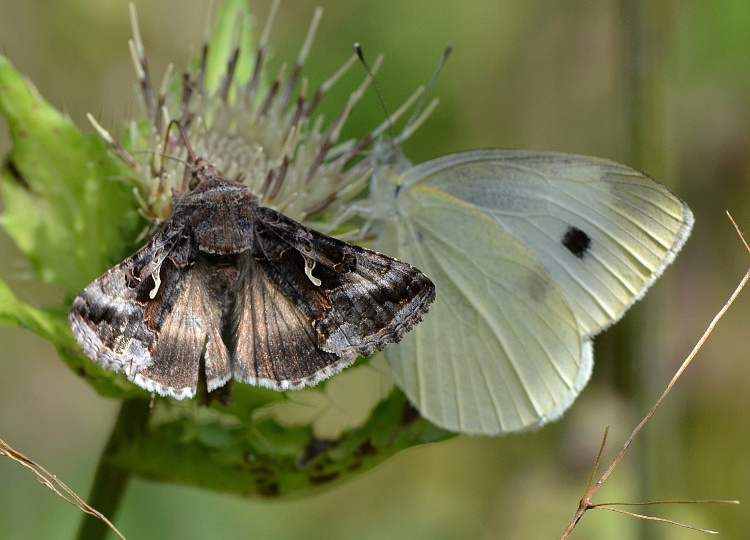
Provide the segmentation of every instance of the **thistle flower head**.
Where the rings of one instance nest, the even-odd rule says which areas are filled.
[[[191,188],[188,146],[214,164],[226,177],[243,182],[258,196],[262,205],[271,207],[300,222],[328,233],[351,213],[350,202],[363,191],[381,152],[368,152],[369,147],[420,96],[421,88],[397,111],[375,129],[356,140],[340,142],[341,131],[351,112],[363,95],[383,58],[378,57],[369,73],[352,93],[335,119],[325,126],[322,116],[316,116],[316,107],[332,87],[356,61],[356,54],[316,90],[311,91],[302,74],[322,13],[320,8],[316,11],[296,61],[290,70],[285,64],[269,85],[266,70],[267,47],[278,3],[275,2],[258,45],[253,68],[242,78],[237,67],[248,63],[250,52],[241,45],[248,16],[238,17],[225,69],[216,85],[209,80],[208,68],[215,36],[207,35],[198,58],[178,80],[169,67],[158,90],[153,85],[133,6],[131,12],[134,37],[130,44],[146,118],[145,122],[134,123],[129,131],[127,150],[101,128],[97,127],[124,160],[136,171],[138,179],[137,195],[146,216],[161,221],[170,218],[175,197]],[[176,122],[181,129],[170,129],[171,122]]]

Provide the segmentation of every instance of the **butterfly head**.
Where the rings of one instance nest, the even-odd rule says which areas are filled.
[[[402,150],[390,139],[383,139],[376,144],[372,151],[372,156],[374,163],[371,175],[369,198],[369,204],[372,214],[372,218],[376,221],[386,221],[395,214],[396,208],[395,204],[399,186],[403,180],[403,173],[411,167]]]

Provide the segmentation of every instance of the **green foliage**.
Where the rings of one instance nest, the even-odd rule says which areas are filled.
[[[132,248],[130,244],[138,224],[131,190],[122,179],[126,172],[108,153],[103,142],[96,136],[84,136],[69,119],[45,102],[15,70],[5,58],[0,57],[0,109],[5,117],[11,133],[13,148],[5,160],[0,177],[0,186],[5,208],[1,224],[31,262],[38,276],[42,281],[60,286],[70,296],[99,275]]]
[[[0,57],[0,108],[8,123],[14,147],[5,159],[0,176],[0,190],[5,208],[0,224],[28,258],[41,281],[59,286],[69,299],[131,249],[131,243],[138,226],[136,203],[131,190],[121,179],[126,171],[107,151],[104,145],[97,137],[84,135],[63,115],[42,99],[5,58]],[[54,344],[65,361],[74,372],[84,377],[103,395],[121,398],[146,394],[115,374],[106,372],[82,355],[67,324],[67,310],[63,308],[39,309],[19,301],[5,283],[0,282],[0,323],[25,328]]]
[[[247,414],[245,407],[201,407],[192,402],[184,404],[166,400],[156,401],[146,432],[123,444],[108,459],[109,463],[127,469],[144,477],[162,481],[192,484],[239,495],[272,497],[305,495],[368,470],[401,450],[415,445],[445,438],[448,434],[418,417],[399,390],[394,390],[386,400],[380,403],[365,426],[345,431],[337,440],[318,440],[309,427],[284,427],[261,414]],[[235,386],[236,401],[242,401],[246,394],[268,393],[271,399],[279,399],[279,394],[266,390]]]
[[[219,14],[209,49],[206,68],[206,88],[210,93],[218,89],[227,70],[226,62],[235,48],[240,47],[240,54],[235,72],[235,79],[240,82],[245,82],[250,79],[255,63],[255,59],[251,54],[255,50],[252,20],[250,14],[247,0],[227,0],[219,6]]]

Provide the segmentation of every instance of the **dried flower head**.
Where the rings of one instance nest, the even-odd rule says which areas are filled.
[[[188,144],[200,155],[206,156],[225,176],[245,183],[259,198],[261,203],[311,227],[330,233],[349,216],[363,213],[361,205],[351,206],[351,201],[363,192],[373,168],[384,158],[381,150],[368,153],[368,149],[414,102],[424,89],[419,88],[403,106],[375,129],[359,139],[339,142],[342,128],[369,85],[382,60],[379,56],[360,86],[354,90],[336,118],[325,127],[322,116],[315,116],[319,102],[356,61],[356,54],[317,89],[311,93],[302,74],[322,13],[320,7],[316,10],[295,64],[290,71],[285,63],[271,84],[264,83],[268,42],[278,5],[275,1],[259,43],[252,71],[244,78],[238,75],[238,65],[252,53],[241,46],[243,26],[250,23],[244,16],[238,20],[225,70],[217,84],[212,85],[206,78],[213,37],[207,33],[198,61],[186,70],[180,81],[176,81],[170,65],[158,90],[153,85],[143,44],[140,37],[135,8],[131,4],[131,19],[134,37],[130,44],[147,122],[133,124],[129,131],[129,152],[91,118],[92,123],[136,173],[139,181],[137,196],[147,217],[162,222],[171,216],[174,197],[189,190],[190,168],[185,165]],[[170,129],[171,121],[178,123],[182,130]]]

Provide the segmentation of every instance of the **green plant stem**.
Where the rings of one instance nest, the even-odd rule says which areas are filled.
[[[131,477],[131,472],[110,464],[110,457],[115,454],[122,443],[133,438],[143,430],[149,414],[149,401],[140,399],[131,399],[123,402],[116,421],[109,439],[101,455],[88,500],[89,505],[100,512],[111,521],[113,521]],[[77,536],[78,540],[89,540],[104,539],[110,529],[105,522],[89,514],[84,514]]]
[[[670,8],[650,3],[645,0],[622,0],[623,35],[625,43],[624,83],[626,100],[626,116],[628,132],[628,164],[664,180],[667,176],[667,153],[668,145],[664,138],[664,94],[663,79],[666,41],[673,18],[669,12]],[[628,334],[622,336],[627,342],[623,349],[629,362],[621,372],[626,383],[629,397],[636,403],[645,403],[660,391],[656,381],[661,380],[659,370],[653,364],[652,359],[661,357],[648,344],[658,339],[647,329],[653,324],[662,324],[662,315],[656,315],[652,311],[644,314],[643,321],[651,321],[638,329],[630,325]],[[641,442],[633,448],[636,461],[636,489],[641,500],[654,500],[659,473],[655,449],[659,443],[658,437],[649,429],[640,434]],[[656,538],[659,534],[644,519],[637,524],[637,537],[646,540]],[[654,305],[660,305],[651,297],[650,302]],[[651,350],[651,355],[642,352]]]

